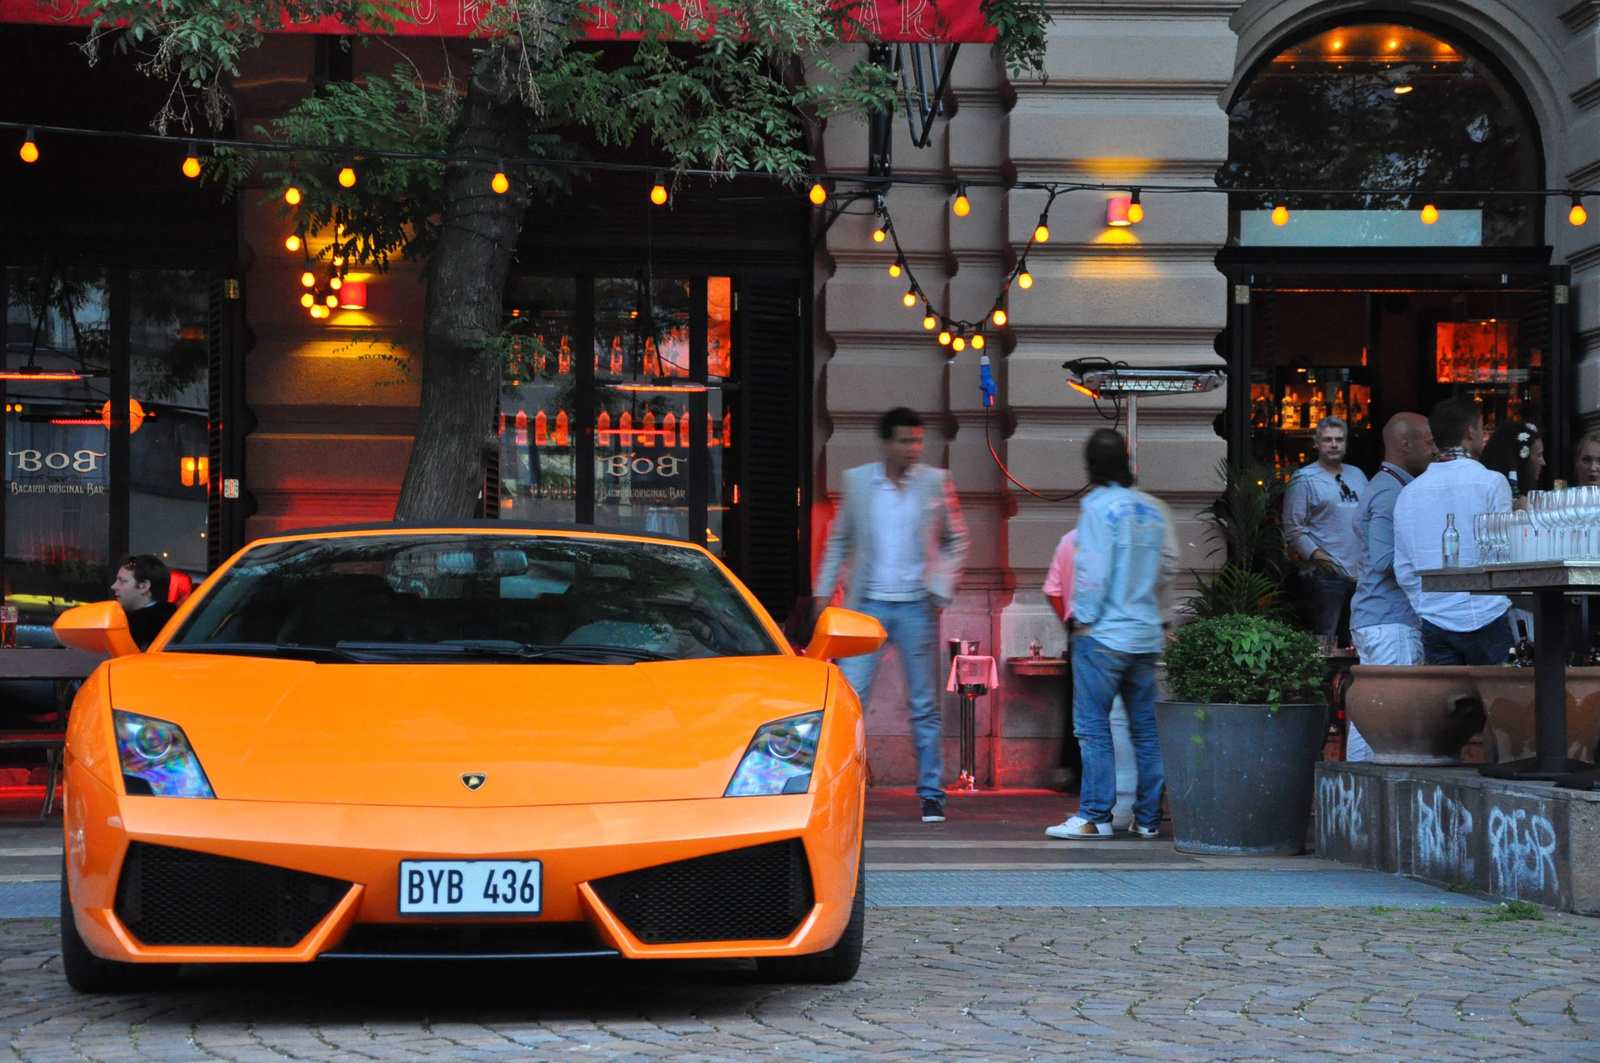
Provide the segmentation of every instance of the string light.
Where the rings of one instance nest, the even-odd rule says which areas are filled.
[[[1034,232],[1034,241],[1042,244],[1048,242],[1050,236],[1047,224],[1047,213],[1042,213],[1038,223]]]
[[[889,275],[893,278],[897,278],[902,274],[903,270],[901,265],[898,261],[889,265],[888,270]]]
[[[664,183],[664,174],[658,172],[654,178],[654,183],[649,194],[650,201],[657,206],[665,205],[669,197],[668,191]]]
[[[297,252],[301,250],[303,243],[301,236],[297,233],[291,233],[285,238],[284,245],[286,250],[290,252]]]
[[[344,281],[339,276],[334,276],[330,278],[328,283],[331,290],[336,291],[340,290],[344,286]]]
[[[872,238],[875,243],[882,243],[886,240],[887,234],[885,229],[880,226],[873,231]]]
[[[300,303],[303,307],[310,308],[315,304],[315,295],[311,292],[306,292],[301,297]]]
[[[337,294],[330,294],[326,296],[324,301],[329,308],[337,307],[339,301]]]
[[[959,217],[966,217],[970,212],[970,204],[966,192],[966,183],[958,183],[957,194],[952,206],[953,213]]]
[[[986,341],[984,336],[981,332],[974,335],[971,341],[971,345],[974,349],[979,350],[985,349]]]
[[[937,325],[937,320],[933,315],[929,314],[923,318],[923,326],[925,330],[933,330]]]
[[[809,190],[808,195],[810,202],[815,205],[820,206],[826,201],[828,194],[822,183],[818,182],[812,184]]]
[[[338,183],[344,188],[349,189],[354,187],[357,181],[357,176],[353,166],[354,158],[347,155],[337,177]]]
[[[1004,309],[998,308],[993,311],[992,318],[993,322],[997,327],[1001,327],[1005,326],[1008,320],[1008,315]]]
[[[35,163],[40,158],[40,153],[36,143],[36,136],[35,131],[32,127],[28,127],[25,132],[25,137],[20,149],[19,155],[22,161],[29,164]]]
[[[313,318],[320,319],[330,317],[330,311],[328,307],[320,304],[315,304],[310,309],[310,314]]]
[[[1587,212],[1582,204],[1581,195],[1573,194],[1571,208],[1568,215],[1569,221],[1573,226],[1582,226],[1587,220]]]
[[[957,335],[952,338],[951,346],[954,351],[959,353],[965,349],[966,345],[966,341],[961,335]]]
[[[938,342],[943,346],[949,346],[952,342],[952,334],[947,330],[941,330],[938,335]]]
[[[1033,286],[1034,280],[1031,274],[1024,269],[1018,275],[1017,280],[1018,286],[1025,290],[1029,289]]]
[[[300,204],[303,198],[300,190],[295,185],[291,185],[286,189],[284,197],[287,204],[291,206],[296,206]]]
[[[192,141],[187,144],[187,154],[182,165],[182,172],[187,178],[195,179],[199,177],[202,169],[198,157],[198,149],[196,144]]]
[[[313,288],[316,283],[316,277],[310,270],[303,272],[300,279],[303,286],[307,288]]]
[[[1144,219],[1145,212],[1141,202],[1141,190],[1135,187],[1131,192],[1130,201],[1127,213],[1128,221],[1132,224],[1138,224]]]
[[[1279,204],[1274,207],[1271,213],[1271,219],[1273,224],[1280,227],[1288,223],[1289,217],[1289,213],[1286,206]]]
[[[906,292],[902,299],[903,305],[909,308],[915,306],[918,300],[914,289]]]
[[[1425,205],[1420,214],[1421,220],[1425,225],[1434,225],[1439,219],[1440,215],[1438,209],[1430,203]]]
[[[491,181],[491,188],[496,194],[503,195],[509,191],[510,184],[505,172],[505,164],[503,159],[497,161],[497,167]]]

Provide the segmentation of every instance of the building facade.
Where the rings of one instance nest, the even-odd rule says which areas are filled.
[[[806,594],[845,468],[876,459],[875,420],[888,406],[913,406],[929,424],[927,460],[951,469],[974,541],[961,593],[941,621],[941,638],[974,639],[1000,659],[1062,652],[1066,638],[1039,589],[1058,538],[1075,524],[1083,440],[1126,412],[1073,391],[1061,364],[1073,359],[1227,369],[1225,390],[1140,401],[1137,428],[1139,479],[1178,515],[1187,570],[1213,567],[1215,546],[1196,515],[1216,493],[1223,459],[1290,466],[1306,460],[1308,423],[1341,410],[1354,429],[1356,463],[1375,467],[1374,432],[1389,414],[1467,392],[1494,417],[1522,416],[1545,427],[1557,476],[1583,418],[1600,411],[1600,219],[1572,226],[1569,200],[1504,195],[1534,189],[1600,187],[1600,2],[1420,0],[1379,5],[1299,0],[1052,3],[1045,79],[1010,79],[986,46],[964,45],[925,147],[902,115],[894,122],[884,197],[908,265],[940,313],[980,320],[1025,251],[1033,287],[1006,293],[1007,323],[981,352],[937,345],[873,231],[871,200],[813,207],[792,191],[741,184],[677,190],[669,207],[652,207],[639,180],[597,179],[564,203],[531,211],[506,304],[508,328],[539,342],[525,378],[508,379],[484,490],[483,514],[669,531],[705,541],[742,574],[781,621]],[[253,537],[294,528],[390,517],[415,427],[423,287],[412,262],[364,279],[366,298],[315,321],[300,306],[304,250],[289,251],[278,207],[249,187],[227,201],[140,147],[119,170],[63,139],[41,162],[71,155],[73,166],[6,177],[7,367],[93,370],[69,381],[8,380],[4,534],[8,595],[42,612],[87,596],[122,550],[153,550],[198,573]],[[978,701],[978,777],[1000,785],[1041,785],[1052,778],[1061,746],[1061,678],[1002,669],[1001,688]],[[312,35],[283,35],[263,48],[234,86],[236,130],[251,130],[323,79],[388,68],[390,55],[339,52]],[[56,94],[9,62],[19,121],[142,128],[154,88],[103,64]],[[907,782],[914,772],[902,691],[888,668],[868,710],[869,749],[879,782]],[[867,124],[836,118],[814,132],[819,168],[839,174],[883,173]],[[1048,193],[974,185],[965,218],[949,209],[960,180],[1106,185],[1059,195],[1049,206],[1049,242],[1027,249]],[[7,55],[67,63],[72,30],[12,25],[0,30]],[[1108,200],[1144,187],[1139,225],[1108,225]],[[993,362],[998,402],[986,409],[979,386],[980,352]],[[110,92],[130,102],[110,119],[92,105]],[[1387,197],[1334,192],[1354,183],[1397,190]],[[1442,191],[1437,204],[1413,202],[1413,188]],[[952,766],[957,700],[946,701]]]

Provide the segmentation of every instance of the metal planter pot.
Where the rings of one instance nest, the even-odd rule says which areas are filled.
[[[1327,707],[1323,704],[1284,704],[1275,712],[1264,704],[1204,704],[1157,702],[1155,707],[1176,849],[1183,852],[1238,855],[1293,855],[1304,851],[1314,790],[1313,768],[1327,736]]]

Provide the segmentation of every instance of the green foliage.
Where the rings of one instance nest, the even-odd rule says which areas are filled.
[[[1514,900],[1504,902],[1492,909],[1486,921],[1491,922],[1530,921],[1541,921],[1544,917],[1544,912],[1539,906],[1525,901]]]
[[[996,49],[1002,56],[1011,75],[1016,77],[1032,73],[1044,78],[1045,27],[1053,21],[1047,11],[1043,0],[980,0],[979,8],[987,23],[998,30]]]
[[[1278,519],[1288,481],[1275,469],[1263,465],[1239,470],[1223,462],[1217,467],[1224,489],[1199,517],[1211,526],[1218,543],[1209,556],[1223,555],[1226,559],[1214,575],[1196,574],[1197,592],[1184,602],[1185,609],[1197,617],[1207,618],[1238,614],[1286,619],[1292,611],[1285,583],[1294,571]]]
[[[1165,655],[1172,698],[1177,702],[1264,704],[1303,703],[1321,701],[1327,668],[1319,655],[1316,641],[1309,635],[1271,618],[1235,614],[1194,621],[1180,629]]]

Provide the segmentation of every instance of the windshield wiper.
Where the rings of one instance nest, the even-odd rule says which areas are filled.
[[[164,652],[178,652],[263,657],[303,660],[321,663],[370,663],[372,658],[349,652],[346,648],[294,643],[232,642],[168,645]]]

